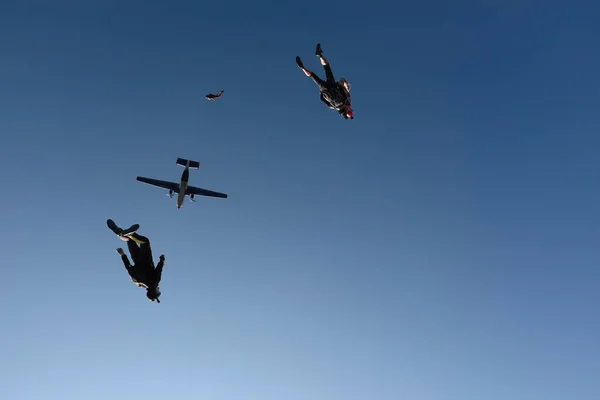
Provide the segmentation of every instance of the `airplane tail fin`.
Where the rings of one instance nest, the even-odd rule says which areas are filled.
[[[193,161],[181,158],[177,158],[176,164],[184,167],[188,165],[189,162],[189,168],[194,169],[199,169],[200,163],[197,161]]]

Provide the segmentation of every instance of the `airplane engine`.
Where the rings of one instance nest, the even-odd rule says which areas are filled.
[[[173,192],[173,190],[169,190],[168,195],[171,199],[172,198]]]
[[[195,202],[194,198],[194,194],[190,194],[190,200],[191,202]]]

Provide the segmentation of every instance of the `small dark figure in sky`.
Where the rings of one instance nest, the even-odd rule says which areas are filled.
[[[326,81],[324,81],[314,73],[305,68],[299,56],[296,57],[296,62],[300,69],[317,84],[320,90],[320,98],[329,108],[337,110],[340,115],[347,119],[354,119],[351,105],[350,84],[342,77],[337,83],[328,62],[323,56],[320,43],[317,44],[315,53],[324,68],[326,75]]]
[[[216,101],[217,98],[220,98],[224,91],[225,90],[222,90],[216,93],[217,94],[212,94],[210,93],[205,96],[206,99],[210,101]]]
[[[136,233],[139,228],[139,224],[134,224],[129,229],[124,230],[119,227],[109,218],[107,222],[108,227],[122,240],[126,242],[134,265],[131,265],[125,253],[121,247],[116,250],[120,256],[131,279],[136,286],[146,289],[146,295],[149,300],[160,302],[159,298],[161,294],[159,289],[165,257],[164,254],[160,256],[158,264],[155,269],[149,239]]]

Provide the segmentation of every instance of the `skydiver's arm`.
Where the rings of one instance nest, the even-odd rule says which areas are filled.
[[[157,282],[157,283],[161,281],[162,273],[163,268],[165,259],[164,255],[161,255],[160,258],[159,262],[156,267],[155,272],[156,270]]]
[[[120,249],[117,249],[118,254],[120,255],[123,263],[126,269],[129,270],[131,267],[131,265],[126,254],[124,253],[123,249],[119,248]]]
[[[131,267],[131,265],[128,259],[127,255],[122,255],[121,258],[126,269],[129,270]]]
[[[326,106],[330,108],[334,108],[334,106],[324,97],[322,93],[320,95],[320,99]]]

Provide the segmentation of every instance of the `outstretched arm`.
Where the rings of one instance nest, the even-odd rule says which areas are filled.
[[[163,255],[161,255],[159,259],[159,263],[157,264],[156,269],[157,283],[161,281],[163,266],[164,266],[165,256]]]
[[[124,252],[122,248],[118,248],[117,251],[118,253],[121,257],[123,263],[126,269],[129,270],[131,267],[131,265],[126,254]]]
[[[347,103],[350,104],[351,104],[351,96],[350,92],[347,87],[343,86],[344,93],[347,99]]]

